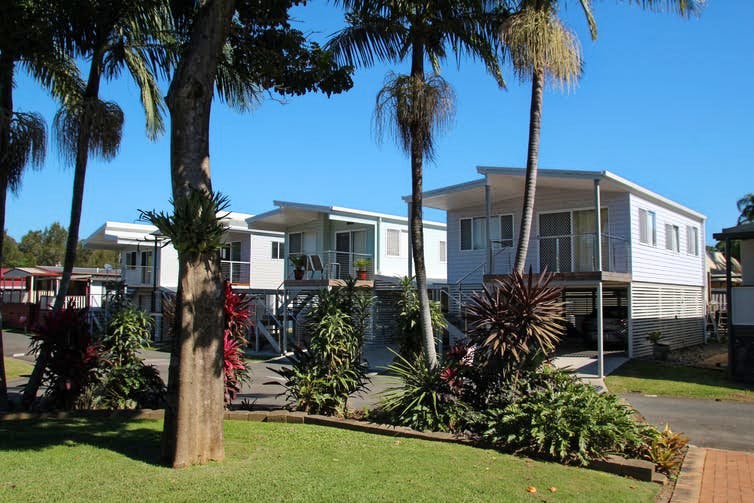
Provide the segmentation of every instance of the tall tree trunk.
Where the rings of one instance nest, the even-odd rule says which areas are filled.
[[[59,310],[65,308],[65,302],[76,257],[85,183],[91,133],[91,110],[88,103],[98,99],[101,77],[103,52],[97,50],[92,57],[87,85],[83,98],[83,110],[81,114],[77,142],[70,220],[67,237],[63,271],[53,308]],[[31,407],[35,399],[50,357],[48,350],[44,344],[40,349],[36,359],[34,368],[23,393],[22,404],[27,409]]]
[[[223,292],[218,253],[208,253],[193,259],[179,252],[179,279],[174,334],[177,339],[171,357],[162,445],[163,458],[166,464],[178,468],[224,458],[223,418],[224,414],[223,361]],[[174,201],[184,197],[193,189],[211,191],[209,156],[209,121],[219,54],[227,37],[236,3],[230,0],[208,0],[199,8],[192,30],[189,43],[183,53],[169,90],[167,102],[171,117],[171,178]]]
[[[540,71],[535,71],[532,77],[532,91],[530,111],[529,138],[528,147],[527,164],[525,178],[525,189],[521,223],[515,261],[514,270],[523,274],[527,255],[534,211],[535,197],[537,179],[538,159],[541,125],[541,118],[543,99],[544,74]]]
[[[13,111],[13,103],[12,98],[14,62],[0,55],[0,268],[4,264],[3,249],[5,233],[5,216],[7,192],[9,187],[9,176],[12,168],[7,157],[10,144],[11,122]],[[2,329],[2,309],[3,299],[0,294],[0,411],[7,410],[8,404],[7,384],[4,360],[4,351]]]
[[[3,328],[2,306],[5,299],[0,294],[0,412],[8,409],[8,398],[6,374],[4,361]],[[0,268],[3,264],[4,260],[2,248],[4,243],[5,208],[7,192],[7,180],[4,176],[0,178]]]
[[[411,200],[410,233],[418,296],[423,349],[428,366],[434,368],[438,363],[431,317],[430,304],[427,288],[427,282],[424,252],[422,188],[423,182],[423,162],[424,158],[423,143],[419,138],[420,134],[430,134],[424,125],[415,124],[412,128],[411,160],[412,195]],[[419,79],[424,83],[424,49],[422,43],[416,43],[412,49],[412,62],[411,73],[412,79]],[[412,93],[417,91],[412,82]],[[416,103],[418,98],[414,97],[411,102]]]

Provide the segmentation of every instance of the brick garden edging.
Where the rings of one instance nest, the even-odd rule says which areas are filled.
[[[437,432],[421,432],[405,427],[386,425],[350,419],[340,419],[329,416],[311,415],[301,412],[292,412],[284,410],[275,410],[271,411],[225,411],[224,420],[319,425],[394,437],[409,438],[474,446],[472,441],[449,433]],[[16,413],[0,414],[0,420],[30,420],[88,418],[111,419],[160,420],[164,417],[164,410],[143,409],[139,410],[105,410],[44,413]],[[633,478],[638,480],[663,483],[665,478],[655,472],[653,463],[645,460],[629,459],[612,455],[603,461],[594,461],[587,468]]]

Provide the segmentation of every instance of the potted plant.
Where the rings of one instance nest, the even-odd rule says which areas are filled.
[[[289,259],[292,264],[294,268],[294,276],[295,280],[301,280],[303,279],[306,266],[307,262],[307,255],[297,254],[295,255],[290,255]]]
[[[667,360],[670,352],[670,346],[667,344],[659,342],[663,337],[660,331],[654,331],[650,332],[647,338],[653,345],[653,355],[654,359],[663,361]]]
[[[354,261],[355,266],[358,280],[367,280],[367,271],[369,266],[371,262],[369,258],[362,258]]]

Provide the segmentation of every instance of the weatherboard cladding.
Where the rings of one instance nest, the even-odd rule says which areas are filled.
[[[632,254],[632,277],[634,281],[647,282],[668,283],[693,286],[703,286],[705,279],[704,251],[705,247],[704,237],[705,233],[703,220],[690,218],[674,210],[654,203],[633,194],[630,197],[630,206]],[[653,211],[656,215],[656,229],[657,235],[656,246],[640,242],[639,217],[639,209]],[[687,253],[687,233],[686,226],[693,226],[699,228],[699,254],[695,256]],[[679,253],[666,249],[666,225],[675,225],[679,227]]]
[[[284,259],[272,259],[272,243],[275,242],[283,243],[284,239],[282,236],[275,236],[252,234],[251,239],[251,287],[261,289],[277,289],[282,282],[284,265]],[[248,255],[242,255],[243,258]]]

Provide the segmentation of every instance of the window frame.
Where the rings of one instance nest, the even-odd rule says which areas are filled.
[[[285,243],[278,241],[271,241],[271,260],[285,260]]]
[[[667,223],[665,225],[665,249],[675,254],[680,254],[680,228],[677,224]]]
[[[387,228],[385,236],[385,252],[387,257],[397,258],[401,258],[401,229],[395,228]],[[396,235],[395,236],[395,245],[397,253],[391,253],[390,244],[390,238],[388,237],[392,234]]]
[[[687,236],[687,244],[686,249],[687,255],[698,257],[699,255],[699,228],[695,226],[691,225],[686,225]]]
[[[643,208],[638,208],[639,214],[638,213],[639,223],[639,243],[657,248],[657,216],[655,211],[650,210]],[[644,240],[642,234],[642,225],[643,223],[647,230],[647,240]],[[644,212],[644,218],[642,215]]]

